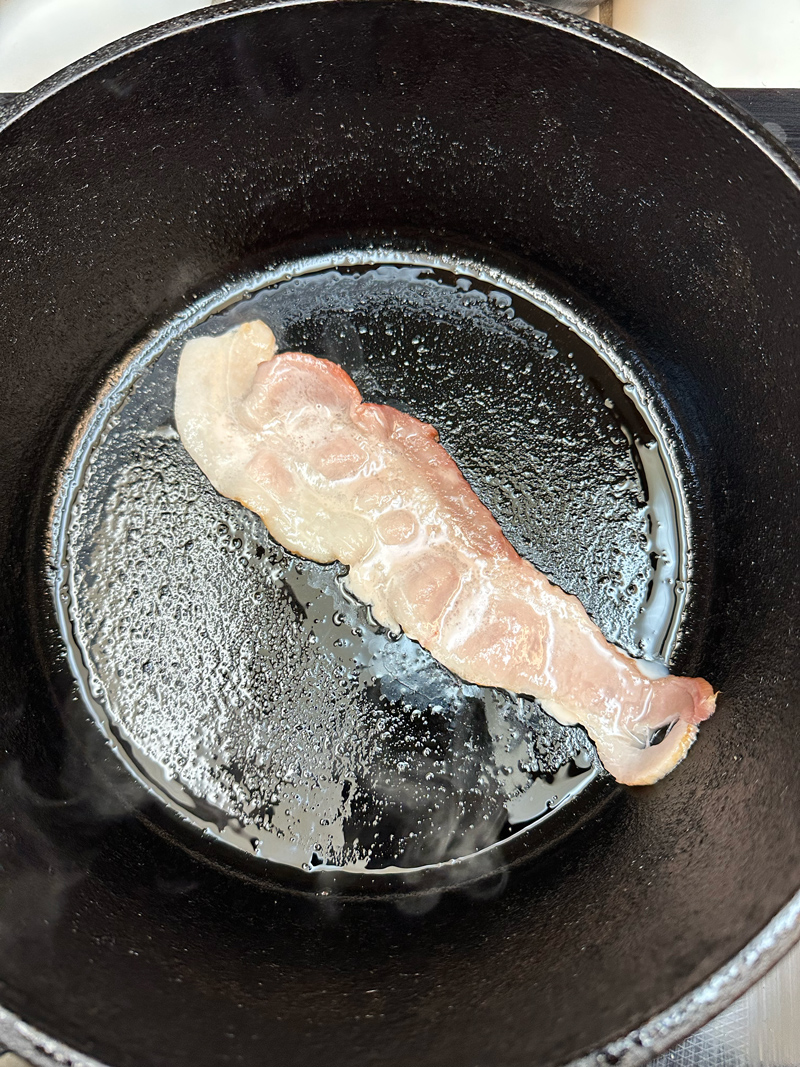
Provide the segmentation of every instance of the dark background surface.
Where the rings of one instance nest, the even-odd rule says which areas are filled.
[[[768,127],[771,131],[782,139],[795,155],[800,156],[800,89],[756,89],[738,88],[722,90],[730,97]],[[779,127],[783,131],[782,135],[775,127]]]

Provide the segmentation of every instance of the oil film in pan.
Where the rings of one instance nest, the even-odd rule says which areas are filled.
[[[97,722],[125,764],[168,808],[227,845],[288,868],[396,873],[483,856],[543,821],[604,775],[584,730],[559,726],[526,697],[463,683],[411,639],[384,631],[342,585],[344,568],[296,558],[272,541],[259,517],[217,493],[183,448],[173,422],[174,383],[180,351],[188,336],[220,333],[256,317],[272,326],[280,349],[304,350],[338,362],[350,373],[366,400],[393,405],[435,425],[445,446],[517,550],[567,591],[578,596],[608,638],[630,653],[665,662],[679,637],[689,558],[689,539],[676,468],[643,385],[614,365],[592,335],[541,285],[525,284],[467,260],[373,251],[303,259],[218,294],[194,308],[137,355],[89,420],[66,480],[57,517],[60,620],[74,672]]]

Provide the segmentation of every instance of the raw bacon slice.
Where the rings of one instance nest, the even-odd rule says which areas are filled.
[[[518,555],[443,447],[434,428],[391,407],[363,402],[356,386],[341,366],[297,351],[276,354],[275,338],[264,322],[252,321],[220,337],[193,339],[183,349],[176,385],[175,417],[183,444],[219,492],[241,502],[261,517],[273,537],[291,551],[319,562],[340,561],[348,566],[347,584],[386,628],[404,631],[466,681],[534,696],[561,724],[583,724],[594,741],[605,768],[620,782],[637,786],[656,782],[682,759],[696,736],[697,724],[712,714],[716,696],[706,680],[652,675],[652,664],[641,664],[608,642],[575,596],[567,595]]]

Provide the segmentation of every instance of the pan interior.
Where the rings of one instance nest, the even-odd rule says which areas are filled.
[[[74,673],[98,724],[127,767],[173,811],[209,835],[265,861],[305,869],[395,872],[476,861],[540,823],[604,772],[584,731],[555,724],[531,699],[463,683],[409,638],[387,634],[345,590],[341,565],[320,566],[290,555],[272,540],[258,517],[216,493],[183,448],[173,422],[174,381],[181,347],[190,336],[220,333],[257,316],[270,324],[282,349],[305,350],[343,364],[367,400],[391,404],[430,422],[518,551],[583,602],[608,637],[633,654],[665,662],[678,638],[688,562],[687,534],[677,473],[642,383],[615,370],[602,346],[541,286],[497,275],[474,263],[370,252],[294,262],[207,301],[129,362],[125,372],[87,421],[56,515],[59,551],[56,599]]]

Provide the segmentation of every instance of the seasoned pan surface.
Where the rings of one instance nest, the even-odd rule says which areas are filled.
[[[177,357],[188,336],[213,335],[260,315],[273,324],[284,347],[314,350],[343,363],[369,397],[403,407],[441,426],[448,447],[522,552],[537,560],[561,586],[579,594],[609,635],[632,654],[667,660],[680,639],[693,532],[684,505],[680,459],[658,420],[655,383],[641,381],[592,330],[547,292],[461,262],[438,268],[374,250],[285,265],[281,282],[261,278],[255,292],[235,302],[229,290],[220,294],[221,312],[195,311],[201,322],[133,357],[122,378],[90,416],[65,476],[54,518],[55,597],[62,631],[84,699],[130,769],[187,819],[246,853],[323,876],[324,885],[347,881],[338,871],[417,871],[414,880],[391,878],[384,888],[418,887],[422,869],[441,864],[439,882],[474,880],[508,858],[508,848],[493,849],[583,791],[600,770],[584,730],[558,726],[532,702],[506,692],[465,685],[411,640],[387,632],[346,592],[343,567],[315,565],[286,553],[242,505],[222,502],[182,447],[172,413]],[[399,263],[357,264],[358,259],[399,258]],[[455,862],[490,850],[479,864]]]
[[[288,5],[200,14],[21,101],[1,132],[4,341],[0,523],[3,595],[0,993],[8,1011],[8,1044],[26,1041],[12,1017],[106,1064],[263,1062],[266,1049],[281,1062],[562,1063],[621,1038],[707,980],[767,924],[798,888],[795,683],[797,606],[790,538],[796,513],[797,283],[800,214],[795,166],[711,91],[603,30],[541,11],[377,2]],[[658,787],[630,792],[598,776],[517,831],[503,793],[489,837],[469,841],[463,804],[441,851],[414,857],[418,882],[394,870],[414,853],[386,847],[400,797],[359,817],[382,833],[373,868],[324,885],[317,873],[224,840],[226,801],[187,820],[184,798],[155,794],[140,752],[148,736],[163,759],[179,751],[143,704],[161,647],[132,622],[134,687],[104,633],[103,603],[151,597],[194,565],[156,531],[182,532],[191,477],[170,428],[170,377],[182,338],[270,306],[289,343],[356,364],[365,389],[431,419],[524,553],[582,596],[612,637],[636,649],[649,588],[672,577],[671,610],[647,631],[680,672],[706,675],[723,694],[688,761]],[[197,486],[189,524],[219,537],[198,563],[257,576],[273,549],[244,514],[198,516],[194,506],[227,508]],[[439,739],[458,774],[499,767],[484,695],[466,694],[457,738],[443,720]],[[655,441],[673,519],[672,575],[665,575],[646,540],[654,505],[638,448]],[[553,767],[538,752],[545,725],[517,741],[543,763],[514,771],[537,782],[571,765],[581,782],[591,768],[576,737],[558,739]],[[320,288],[343,285],[304,319],[284,288],[294,278]],[[393,284],[358,317],[341,294],[378,272]],[[488,317],[468,349],[463,297],[454,334],[447,303],[470,293]],[[435,824],[423,773],[398,806]],[[410,270],[404,285],[429,305],[394,307],[404,286],[386,271]],[[353,642],[383,640],[364,619],[347,619]],[[407,354],[424,343],[438,329],[421,376]],[[627,548],[611,570],[607,517]],[[326,601],[311,601],[334,628],[335,574]],[[312,634],[285,595],[286,627]],[[439,878],[441,860],[455,859],[464,876]],[[113,733],[125,717],[148,735]],[[243,778],[228,761],[228,799]],[[135,583],[135,529],[145,574]],[[526,323],[542,337],[511,343]],[[450,776],[441,795],[470,792]],[[466,739],[480,766],[458,758]],[[644,1057],[630,1042],[612,1054]],[[304,672],[284,679],[295,694]],[[790,912],[780,939],[794,938]]]

